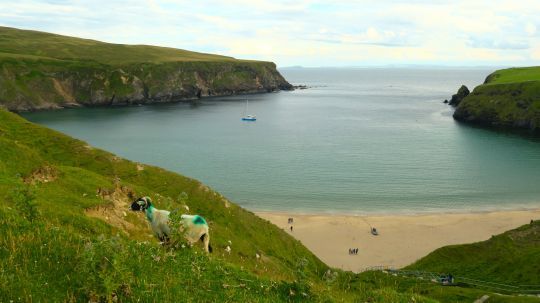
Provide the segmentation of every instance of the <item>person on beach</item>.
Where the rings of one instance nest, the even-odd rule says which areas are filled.
[[[291,224],[290,229],[290,231],[293,232],[293,226]]]

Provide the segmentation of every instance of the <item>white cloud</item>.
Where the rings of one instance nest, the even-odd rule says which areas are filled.
[[[387,1],[355,0],[329,1],[311,0],[232,0],[225,2],[214,0],[189,1],[185,0],[108,1],[102,0],[88,1],[66,0],[42,1],[34,0],[0,1],[0,25],[34,29],[119,43],[153,44],[221,54],[249,59],[271,60],[280,65],[357,65],[406,63],[423,64],[492,64],[496,65],[519,64],[534,64],[540,55],[540,37],[537,33],[537,17],[540,13],[540,1],[534,0],[515,1],[505,0],[446,0],[420,1],[391,0]]]
[[[527,23],[526,27],[525,25],[525,30],[528,35],[531,36],[535,35],[536,33],[537,28],[536,27],[533,23]]]

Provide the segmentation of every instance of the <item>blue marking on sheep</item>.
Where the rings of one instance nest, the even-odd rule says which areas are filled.
[[[207,223],[204,218],[198,215],[195,215],[192,222],[195,224],[199,224],[204,225],[202,224],[206,225]]]

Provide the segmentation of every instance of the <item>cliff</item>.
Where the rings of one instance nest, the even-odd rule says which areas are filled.
[[[526,68],[513,68],[496,71],[488,76],[483,84],[478,86],[467,96],[459,103],[453,116],[456,120],[476,124],[492,127],[518,129],[527,130],[536,133],[540,132],[540,67],[528,67]]]
[[[31,31],[0,27],[0,105],[10,110],[18,111],[83,106],[139,104],[191,100],[209,96],[219,96],[249,93],[267,92],[292,89],[291,85],[278,72],[274,63],[270,62],[240,60],[223,56],[199,53],[176,49],[143,45],[122,45]]]

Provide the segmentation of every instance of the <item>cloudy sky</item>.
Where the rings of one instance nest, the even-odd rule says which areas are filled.
[[[117,43],[161,45],[203,52],[217,53],[242,58],[274,61],[280,66],[364,66],[405,64],[470,66],[493,65],[540,65],[540,0],[489,0],[411,0],[363,0],[327,1],[305,0],[230,0],[224,1],[202,0],[184,1],[150,0],[146,1],[104,0],[83,1],[71,0],[34,1],[30,0],[0,0],[0,25],[28,29],[32,29]]]

